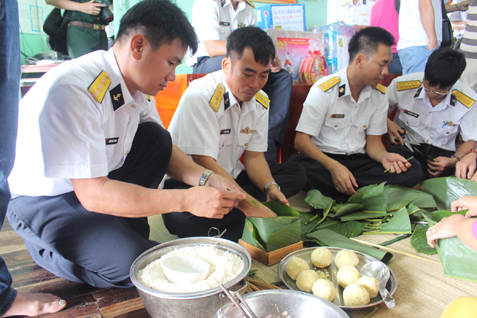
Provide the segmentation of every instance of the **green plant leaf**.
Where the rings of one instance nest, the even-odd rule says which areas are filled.
[[[436,254],[437,252],[436,248],[431,248],[427,243],[427,237],[426,233],[429,227],[429,226],[421,224],[417,224],[415,228],[411,237],[411,245],[416,251],[416,252],[425,254],[429,255]]]
[[[252,222],[251,222],[247,219],[246,218],[244,228],[242,236],[242,240],[253,246],[254,246],[263,250],[265,250],[265,249],[262,244],[258,241],[258,238],[256,233],[256,229]]]
[[[371,185],[363,187],[357,190],[355,194],[348,199],[348,203],[358,203],[364,205],[363,210],[368,211],[375,211],[386,212],[386,201],[384,195],[384,187],[385,183],[384,182],[378,185]]]
[[[447,238],[438,240],[436,245],[439,256],[444,269],[444,275],[450,277],[458,278],[467,280],[477,282],[477,272],[475,269],[475,265],[477,262],[477,251],[464,244],[458,237]]]
[[[421,212],[424,218],[428,223],[431,227],[432,226],[436,224],[442,220],[443,218],[448,217],[454,214],[460,214],[465,215],[467,211],[468,210],[465,210],[454,212],[443,210],[437,210],[439,211],[427,212]]]
[[[435,178],[423,181],[421,185],[421,190],[432,195],[437,203],[437,208],[440,210],[451,210],[451,203],[456,200],[467,195],[477,196],[477,183],[471,180],[463,179],[452,177],[443,177],[441,178]]]
[[[355,211],[360,210],[364,207],[364,205],[359,203],[347,203],[343,205],[342,205],[337,209],[335,213],[334,218],[344,215],[348,214]]]
[[[435,208],[437,207],[436,203],[434,199],[430,194],[417,190],[409,188],[396,185],[386,185],[384,188],[384,194],[386,201],[386,212],[395,211],[407,206],[411,203],[416,206],[420,208]]]
[[[289,216],[296,217],[300,216],[298,212],[296,211],[290,206],[274,201],[267,201],[262,203],[262,204],[266,206],[270,209],[278,215],[276,216]]]
[[[411,215],[412,215],[420,210],[420,208],[416,206],[412,203],[410,203],[407,208],[408,214]]]
[[[334,224],[327,227],[326,228],[331,230],[348,238],[355,237],[361,234],[366,226],[371,222],[369,222],[348,221],[350,222],[340,223]]]
[[[406,207],[403,208],[396,212],[395,211],[393,216],[388,223],[382,225],[379,231],[367,232],[364,234],[411,234],[411,225],[409,216]]]
[[[332,205],[333,205],[334,200],[321,194],[321,192],[315,189],[313,189],[308,192],[304,200],[307,204],[309,204],[312,208],[320,210],[330,210]]]
[[[356,212],[358,213],[353,213],[349,214],[339,217],[339,219],[343,222],[358,220],[373,219],[381,218],[386,216],[393,215],[394,212],[388,213],[378,213],[360,212]]]

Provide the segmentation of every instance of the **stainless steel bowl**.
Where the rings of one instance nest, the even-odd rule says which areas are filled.
[[[149,264],[170,251],[177,248],[204,245],[212,245],[217,248],[222,249],[237,255],[244,261],[244,267],[241,273],[235,278],[224,285],[227,289],[244,293],[246,288],[246,279],[251,266],[251,258],[249,253],[242,247],[236,243],[225,239],[205,237],[193,237],[174,240],[159,245],[146,251],[137,258],[132,265],[130,271],[130,276],[131,280],[137,289],[148,313],[154,318],[182,318],[213,317],[217,310],[229,301],[219,286],[201,292],[185,293],[169,293],[156,290],[146,286],[138,280],[137,275],[138,271],[145,268]]]
[[[273,317],[314,318],[318,317],[335,318],[350,318],[344,311],[334,304],[330,302],[305,292],[290,290],[265,290],[246,294],[243,298],[251,308],[257,317]],[[239,309],[231,303],[230,302],[217,311],[215,318],[244,318]]]

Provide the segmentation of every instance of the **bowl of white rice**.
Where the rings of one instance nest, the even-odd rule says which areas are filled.
[[[218,285],[223,284],[227,289],[244,293],[246,286],[246,279],[251,266],[251,258],[249,253],[242,247],[236,243],[224,239],[205,237],[190,237],[171,241],[152,248],[140,255],[131,266],[130,275],[131,280],[138,290],[147,311],[153,318],[157,317],[162,318],[213,317],[219,308],[227,303],[228,299]],[[166,258],[179,256],[194,257],[205,261],[211,266],[204,280],[191,283],[173,283],[169,281],[164,273],[163,263]]]

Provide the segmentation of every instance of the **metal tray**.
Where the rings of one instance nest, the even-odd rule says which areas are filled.
[[[330,277],[329,277],[336,289],[337,293],[333,303],[343,309],[360,309],[375,306],[383,302],[379,292],[376,298],[371,298],[370,302],[366,305],[362,306],[344,306],[343,298],[343,290],[345,289],[338,285],[337,278],[337,274],[338,268],[335,266],[334,259],[337,253],[344,248],[332,247],[327,247],[331,252],[333,256],[333,263],[328,267],[321,270],[328,271]],[[294,257],[299,257],[306,260],[312,270],[315,266],[311,262],[311,253],[317,248],[313,247],[311,248],[307,248],[295,251],[289,254],[284,258],[283,258],[278,267],[278,274],[283,283],[290,289],[299,290],[296,284],[296,282],[289,277],[285,270],[287,262]],[[363,265],[372,261],[379,261],[378,259],[363,253],[356,251],[354,251],[358,256],[360,262],[356,267],[359,271]],[[397,288],[397,280],[395,275],[390,268],[390,278],[385,286],[392,296]]]

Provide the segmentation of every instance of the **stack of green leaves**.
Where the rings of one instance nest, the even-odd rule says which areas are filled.
[[[249,244],[266,251],[269,252],[300,242],[301,227],[300,226],[300,215],[292,208],[277,202],[270,201],[262,203],[278,215],[277,217],[265,218],[247,217],[245,223],[242,240]]]

